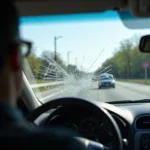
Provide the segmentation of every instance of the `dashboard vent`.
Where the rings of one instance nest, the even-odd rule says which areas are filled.
[[[143,116],[139,117],[136,121],[136,128],[139,129],[150,129],[150,116]]]

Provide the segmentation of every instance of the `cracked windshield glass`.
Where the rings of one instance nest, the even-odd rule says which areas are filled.
[[[150,55],[148,54],[141,53],[138,48],[139,41],[142,36],[150,33],[150,29],[130,29],[124,26],[124,25],[116,12],[110,11],[102,13],[83,14],[75,15],[66,15],[25,17],[21,18],[21,26],[20,24],[22,38],[25,39],[30,40],[33,44],[31,55],[24,61],[24,72],[29,82],[32,89],[39,101],[44,103],[53,99],[64,97],[77,97],[93,101],[108,102],[115,101],[132,100],[149,99],[150,97],[149,85],[150,69],[144,67],[145,64],[149,64],[150,60]]]

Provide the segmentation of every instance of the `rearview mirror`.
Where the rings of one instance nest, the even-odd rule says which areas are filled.
[[[139,48],[141,52],[148,53],[150,53],[150,35],[145,35],[147,36],[143,36],[140,40]]]

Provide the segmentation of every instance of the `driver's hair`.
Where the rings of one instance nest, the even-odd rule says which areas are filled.
[[[8,59],[8,57],[11,53],[13,50],[13,44],[18,43],[20,39],[19,34],[19,14],[12,0],[1,0],[0,11],[0,71],[1,71]]]

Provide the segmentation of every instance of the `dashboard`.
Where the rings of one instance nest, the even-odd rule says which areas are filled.
[[[124,149],[141,150],[146,150],[150,149],[150,104],[148,103],[116,104],[110,104],[97,102],[93,102],[98,106],[101,107],[107,110],[115,120],[121,132],[124,145]],[[95,116],[95,115],[85,111],[83,109],[81,110],[76,111],[71,108],[70,107],[72,113],[68,113],[67,114],[68,110],[58,109],[51,110],[45,113],[38,117],[35,121],[36,124],[40,126],[46,125],[47,126],[59,126],[63,127],[68,128],[77,132],[83,137],[87,138],[91,140],[99,142],[109,147],[112,147],[113,134],[112,132],[108,130],[108,125],[104,122],[104,118],[102,117]]]
[[[87,111],[78,109],[78,111],[73,110],[73,107],[72,109],[71,114],[66,112],[71,112],[67,110],[64,111],[64,110],[59,111],[52,115],[51,115],[45,120],[44,125],[51,126],[68,128],[77,132],[80,136],[88,139],[91,140],[102,143],[106,146],[111,147],[109,148],[113,147],[113,142],[112,144],[113,138],[113,134],[111,130],[109,130],[109,127],[107,123],[106,124],[103,117],[97,117],[93,114],[91,114],[88,112]],[[127,138],[127,134],[128,130],[127,129],[127,125],[123,120],[116,116],[117,115],[112,114],[112,115],[116,121],[121,131],[124,138]]]

